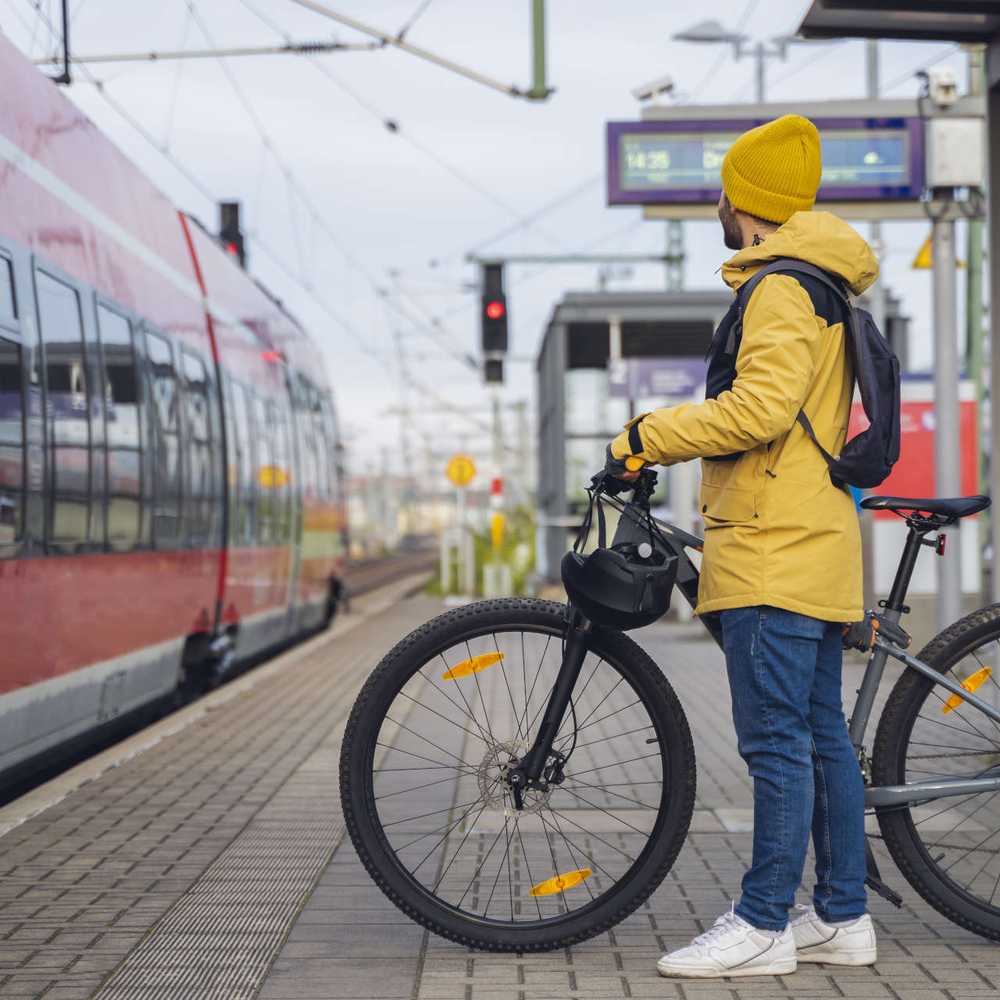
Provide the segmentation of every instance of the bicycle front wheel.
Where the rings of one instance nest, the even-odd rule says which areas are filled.
[[[953,922],[993,940],[1000,940],[1000,790],[938,799],[900,809],[876,810],[879,825],[889,851],[904,877],[928,903]],[[895,684],[880,718],[873,750],[872,774],[876,786],[925,780],[1000,775],[1000,726],[917,671],[908,668]],[[1000,705],[1000,605],[993,605],[966,616],[935,637],[918,655],[920,660],[972,689],[985,702]]]
[[[609,928],[637,908],[660,884],[676,858],[688,830],[696,791],[692,738],[680,704],[660,670],[634,642],[622,634],[595,631],[572,700],[546,766],[544,788],[524,791],[518,804],[506,775],[530,749],[561,663],[566,607],[538,600],[508,599],[478,603],[443,614],[407,636],[382,660],[361,691],[345,731],[341,761],[341,796],[348,829],[362,862],[384,893],[407,914],[434,932],[468,946],[490,950],[542,951],[571,945]]]

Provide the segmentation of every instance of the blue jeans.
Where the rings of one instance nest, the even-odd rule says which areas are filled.
[[[817,914],[826,921],[846,921],[864,914],[866,905],[863,779],[842,712],[840,625],[768,606],[722,610],[721,621],[739,753],[747,764],[754,788],[753,861],[742,882],[742,896],[734,911],[756,928],[783,930],[802,877],[811,830],[816,854],[816,882],[813,899]]]

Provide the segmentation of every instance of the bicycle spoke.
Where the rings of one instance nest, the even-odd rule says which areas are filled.
[[[640,800],[616,792],[612,792],[607,790],[609,786],[605,785],[596,785],[586,782],[578,782],[588,788],[604,792],[608,794],[640,806],[640,807],[652,809],[657,807],[644,803]],[[578,781],[580,780],[571,775],[566,777],[566,781]],[[647,782],[653,784],[661,784],[661,782]]]
[[[431,759],[407,750],[377,741],[375,745],[389,750],[396,753],[400,753],[420,759],[429,761],[434,768],[447,768],[452,770],[456,770],[455,765],[438,762]],[[475,769],[468,765],[463,765],[469,770],[459,773],[471,774],[475,774]],[[373,773],[381,773],[385,769],[379,768]],[[418,770],[430,769],[428,768],[414,768]]]
[[[603,765],[579,772],[574,772],[575,776],[578,777],[583,774],[587,774],[607,769],[610,767],[617,767],[640,760],[650,759],[655,757],[659,757],[660,753],[653,753],[651,754],[630,758],[624,761],[617,761],[611,764]]]
[[[514,719],[517,720],[518,714],[518,710],[515,704],[513,695],[510,688],[503,660],[501,659],[500,665],[505,687],[506,687]],[[502,656],[495,632],[492,636],[496,652]],[[517,734],[517,738],[521,737],[521,732],[520,725],[518,725]]]
[[[618,738],[632,735],[652,729],[656,729],[652,722],[636,729],[629,730],[625,732],[614,734],[610,736],[584,743],[578,743],[576,749],[580,749],[584,747],[596,745],[605,742]]]
[[[452,757],[464,767],[474,770],[473,766],[456,755],[406,726],[397,722],[387,713],[386,718],[387,720],[405,731],[429,744],[446,755]],[[406,752],[401,750],[398,752]]]

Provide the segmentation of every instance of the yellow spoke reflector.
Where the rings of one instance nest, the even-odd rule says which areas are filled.
[[[502,661],[504,657],[504,653],[491,653],[479,655],[458,664],[441,675],[443,679],[456,679],[477,672]]]
[[[961,685],[968,693],[975,693],[978,689],[990,676],[992,672],[990,666],[986,666],[981,669],[966,679]],[[941,711],[945,714],[950,713],[965,701],[959,695],[953,694],[943,706]]]
[[[583,869],[562,874],[544,881],[530,889],[529,895],[536,897],[560,892],[577,885],[592,875],[590,868]]]

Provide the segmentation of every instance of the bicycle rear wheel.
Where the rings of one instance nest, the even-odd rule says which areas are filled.
[[[398,907],[432,931],[466,945],[489,950],[539,951],[568,946],[609,928],[637,908],[664,879],[685,839],[694,803],[695,763],[690,731],[678,700],[660,670],[634,642],[622,634],[595,632],[551,759],[547,790],[526,791],[519,811],[505,775],[530,747],[561,662],[565,606],[536,600],[506,599],[475,604],[446,613],[411,633],[384,658],[362,689],[345,730],[340,770],[343,811],[354,846],[375,882]]]
[[[904,877],[931,906],[956,923],[993,940],[1000,940],[1000,791],[932,800],[901,809],[877,810],[877,819],[888,849]],[[1000,726],[913,669],[907,669],[895,684],[880,718],[873,750],[872,775],[876,786],[963,775],[979,777],[1000,774]],[[917,657],[940,672],[976,688],[976,695],[991,704],[1000,704],[1000,604],[967,615],[934,638]]]

